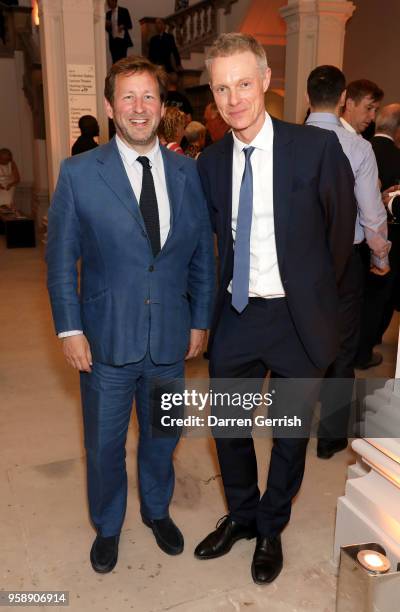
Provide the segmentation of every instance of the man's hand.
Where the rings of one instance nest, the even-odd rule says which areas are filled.
[[[390,268],[391,267],[387,266],[383,269],[381,269],[375,266],[373,266],[370,268],[370,272],[378,276],[384,276],[390,272]]]
[[[91,372],[92,358],[89,344],[86,338],[83,334],[71,336],[62,339],[63,345],[63,352],[67,362],[74,368],[86,372]]]
[[[188,350],[184,360],[187,360],[196,357],[203,351],[205,341],[206,337],[206,330],[195,329],[191,329],[190,334],[190,340]]]

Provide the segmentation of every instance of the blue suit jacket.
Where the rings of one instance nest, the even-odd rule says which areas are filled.
[[[141,360],[149,349],[155,363],[173,363],[183,358],[188,346],[190,328],[209,328],[214,292],[214,264],[212,235],[207,208],[195,163],[190,159],[162,148],[171,213],[171,228],[167,239],[158,256],[154,259],[142,217],[114,139],[110,143],[78,156],[64,160],[49,212],[48,243],[47,248],[48,284],[56,332],[78,329],[83,330],[89,342],[94,360],[109,364],[120,365]],[[80,288],[78,292],[77,261],[81,259]]]
[[[338,297],[337,286],[346,267],[353,244],[356,213],[356,202],[354,196],[354,177],[349,163],[334,133],[326,130],[294,125],[273,119],[273,199],[275,231],[278,265],[289,309],[298,334],[312,362],[320,368],[325,368],[335,359],[339,345],[338,322]],[[220,286],[211,333],[209,351],[212,347],[213,337],[221,313],[224,296],[233,273],[232,206],[232,172],[233,138],[229,132],[222,140],[207,148],[198,159],[198,167],[210,211],[213,228],[217,235],[220,261]]]

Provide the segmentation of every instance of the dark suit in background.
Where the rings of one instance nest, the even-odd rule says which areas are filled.
[[[127,48],[134,46],[128,30],[132,29],[132,21],[128,9],[121,7],[117,7],[118,13],[117,22],[118,26],[122,26],[124,29],[124,37],[122,38],[112,36],[112,27],[106,23],[106,31],[108,32],[109,40],[109,48],[112,58],[113,63],[127,56]],[[112,12],[110,9],[106,14],[106,22],[111,22]]]
[[[164,31],[160,34],[155,35],[150,39],[148,56],[151,62],[157,65],[163,65],[167,73],[174,72],[181,66],[181,59],[176,44],[175,39],[173,35]]]
[[[392,243],[392,247],[389,253],[389,260],[391,268],[387,281],[386,291],[384,292],[385,298],[381,325],[378,335],[380,339],[389,325],[393,315],[395,308],[400,309],[400,291],[399,287],[400,281],[400,199],[398,196],[392,203],[392,214],[389,214],[388,223],[388,236]],[[400,149],[395,145],[394,141],[384,136],[377,135],[371,141],[377,162],[379,175],[382,185],[382,191],[392,186],[400,183]]]

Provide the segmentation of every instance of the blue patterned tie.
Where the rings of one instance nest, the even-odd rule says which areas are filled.
[[[232,306],[240,313],[245,309],[248,304],[250,266],[250,237],[252,220],[253,204],[253,179],[251,162],[250,158],[254,150],[254,147],[247,147],[243,149],[245,157],[245,166],[241,183],[237,221],[234,254],[234,260],[232,284]]]

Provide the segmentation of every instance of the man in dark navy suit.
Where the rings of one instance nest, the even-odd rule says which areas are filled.
[[[118,6],[118,0],[107,0],[108,5],[110,10],[106,14],[106,31],[108,32],[109,40],[109,47],[113,63],[121,59],[126,57],[128,48],[133,46],[133,43],[129,33],[132,28],[132,21],[128,9]]]
[[[302,412],[307,423],[313,408],[312,401],[319,379],[336,356],[338,348],[338,299],[337,284],[343,273],[352,249],[356,211],[353,173],[335,134],[328,131],[289,124],[273,119],[265,112],[264,99],[271,75],[263,47],[250,35],[233,33],[220,35],[210,49],[206,63],[210,76],[210,85],[220,114],[233,130],[204,151],[197,162],[217,238],[220,261],[220,286],[210,340],[210,375],[215,379],[263,379],[269,370],[274,380],[303,379],[293,390],[280,383],[273,414]],[[260,497],[258,486],[256,458],[252,436],[217,436],[216,443],[229,514],[196,548],[195,556],[200,559],[210,559],[226,554],[238,539],[258,536],[251,569],[253,580],[258,584],[270,583],[281,571],[283,560],[280,535],[290,517],[292,499],[299,490],[303,478],[308,428],[291,437],[275,431],[266,492]]]
[[[91,562],[95,572],[111,572],[117,561],[118,543],[126,509],[127,479],[125,460],[126,438],[134,396],[140,432],[138,446],[138,478],[142,520],[152,530],[158,544],[164,552],[175,555],[183,551],[183,536],[168,514],[174,486],[173,453],[179,438],[176,431],[167,436],[153,435],[152,408],[158,408],[153,399],[152,385],[155,379],[182,379],[185,360],[199,355],[209,323],[213,300],[214,274],[213,244],[208,211],[194,160],[174,154],[158,144],[157,129],[164,110],[166,74],[144,58],[132,56],[113,65],[106,79],[105,92],[107,114],[116,124],[116,136],[108,144],[64,161],[49,212],[47,259],[48,265],[48,285],[56,331],[62,340],[64,354],[69,364],[80,371],[87,467],[87,478],[90,516],[97,533],[91,552]],[[77,266],[78,259],[81,263],[79,293]]]
[[[156,18],[155,25],[158,33],[150,39],[148,56],[150,60],[155,64],[163,66],[167,73],[179,71],[182,69],[181,64],[181,60],[179,52],[177,48],[174,36],[170,33],[165,31],[165,22],[160,18]]]

